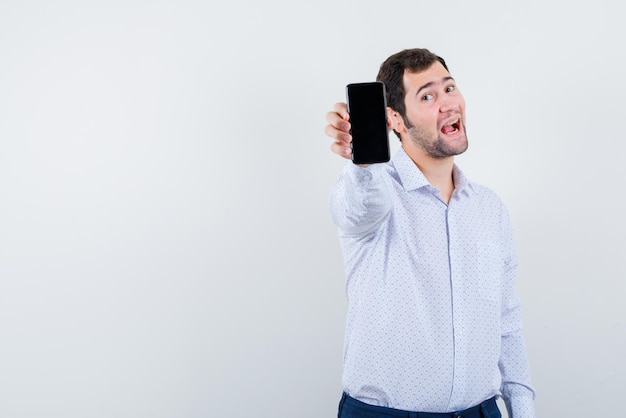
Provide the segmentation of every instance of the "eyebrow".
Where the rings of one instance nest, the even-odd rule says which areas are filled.
[[[422,90],[433,86],[437,82],[433,82],[431,81],[421,86],[417,91],[415,95],[418,96]],[[448,81],[453,80],[454,82],[454,78],[450,76],[449,76],[442,78],[442,79],[440,83],[443,84],[447,82]]]

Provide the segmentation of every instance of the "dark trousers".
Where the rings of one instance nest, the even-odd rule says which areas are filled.
[[[338,418],[501,418],[501,414],[496,403],[495,397],[487,400],[480,404],[462,411],[451,413],[434,413],[406,411],[378,406],[370,405],[357,400],[344,393],[339,404],[339,409]]]

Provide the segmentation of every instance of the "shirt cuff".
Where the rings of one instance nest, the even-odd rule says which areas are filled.
[[[346,162],[346,170],[351,179],[357,184],[362,184],[371,181],[374,176],[380,173],[380,171],[384,169],[384,164],[371,164],[366,167],[362,167],[351,162]]]

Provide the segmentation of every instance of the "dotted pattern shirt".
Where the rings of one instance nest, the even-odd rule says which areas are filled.
[[[534,418],[534,396],[523,339],[519,299],[514,289],[516,261],[512,232],[507,212],[500,199],[488,188],[468,181],[456,165],[453,170],[454,192],[448,204],[441,200],[439,191],[431,185],[402,148],[390,162],[362,168],[349,162],[331,191],[331,214],[338,229],[345,265],[348,306],[344,351],[343,388],[349,395],[366,403],[404,410],[428,412],[454,412],[473,406],[493,396],[503,396],[511,418]]]

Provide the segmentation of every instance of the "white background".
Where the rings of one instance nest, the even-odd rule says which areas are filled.
[[[626,327],[623,250],[626,239],[624,187],[625,32],[617,1],[409,1],[387,2],[322,0],[306,3],[283,0],[214,2],[183,0],[0,1],[0,416],[8,418],[215,417],[333,417],[339,400],[345,304],[341,253],[328,210],[328,190],[344,162],[329,151],[330,139],[323,134],[325,112],[343,98],[346,83],[373,80],[383,59],[403,48],[426,47],[445,58],[467,101],[470,150],[456,160],[469,176],[497,191],[511,210],[520,258],[519,291],[523,300],[526,339],[537,393],[536,406],[539,417],[619,416],[624,391]]]

